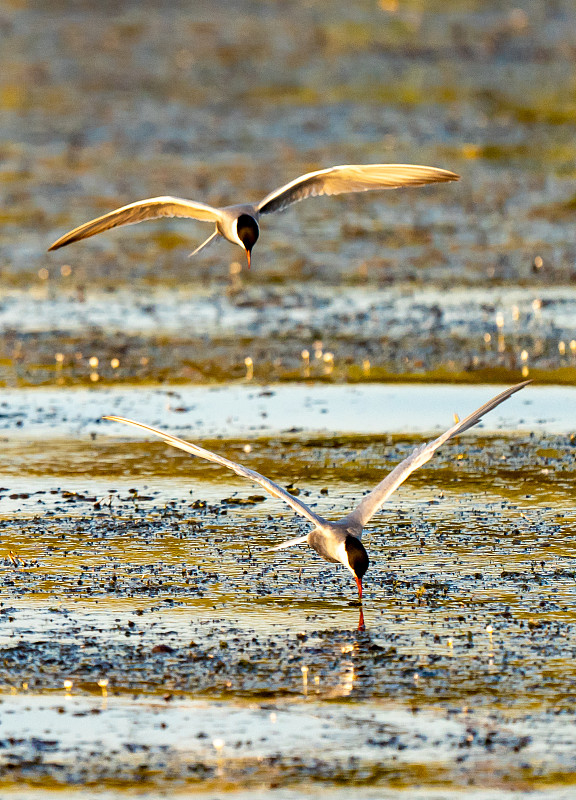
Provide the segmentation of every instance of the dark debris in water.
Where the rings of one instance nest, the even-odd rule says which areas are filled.
[[[0,387],[148,384],[213,384],[246,378],[246,357],[252,358],[251,375],[256,382],[313,380],[328,383],[361,383],[398,381],[479,383],[484,382],[514,382],[528,368],[530,377],[548,383],[574,384],[576,377],[576,350],[572,326],[576,297],[554,290],[548,299],[545,292],[523,290],[471,296],[462,291],[421,293],[395,289],[383,292],[367,289],[366,293],[332,292],[319,311],[310,311],[308,296],[285,292],[278,301],[286,310],[280,316],[276,305],[260,307],[258,287],[247,294],[245,302],[251,310],[246,318],[244,305],[219,299],[219,290],[207,298],[183,299],[178,293],[163,302],[166,320],[181,316],[181,326],[163,328],[160,320],[150,327],[135,317],[130,296],[115,301],[118,320],[126,320],[129,331],[113,320],[97,325],[89,323],[91,315],[100,320],[98,296],[76,309],[78,320],[68,330],[49,321],[67,311],[69,303],[54,311],[50,297],[36,309],[33,319],[45,320],[37,330],[19,330],[18,320],[29,315],[27,295],[14,300],[13,316],[3,321],[0,308]],[[188,318],[200,313],[212,318],[213,307],[224,305],[220,319],[195,333],[189,330]],[[12,415],[6,421],[19,426],[24,422]],[[307,291],[322,293],[323,285],[313,285]],[[175,405],[173,411],[189,411],[186,407]],[[90,366],[96,356],[97,366]]]
[[[109,490],[104,502],[84,478],[82,491],[47,488],[14,503],[30,503],[15,516],[0,520],[0,541],[7,552],[0,566],[2,641],[0,681],[11,687],[23,680],[36,690],[49,690],[69,676],[89,691],[103,675],[120,691],[173,691],[188,696],[299,696],[303,691],[301,667],[306,666],[309,691],[321,698],[345,696],[362,700],[391,697],[412,703],[522,706],[536,702],[562,710],[572,704],[576,639],[576,523],[573,506],[574,457],[569,437],[548,435],[535,443],[532,437],[453,443],[410,480],[410,485],[374,519],[366,536],[372,564],[365,580],[366,634],[352,632],[357,622],[353,586],[345,572],[324,563],[304,548],[271,553],[265,549],[301,531],[299,520],[260,496],[203,482],[199,471],[193,496],[178,483],[173,489],[138,489],[139,480]],[[375,484],[382,472],[381,443],[343,436],[338,443],[286,442],[282,465],[287,485],[307,486],[311,503],[317,494],[321,513],[340,517],[362,491],[353,487]],[[412,445],[396,437],[387,437],[384,448],[391,467]],[[245,458],[266,458],[263,442]],[[113,620],[116,609],[123,611],[117,625],[102,624],[102,616]],[[47,607],[63,602],[62,615],[53,617]],[[36,608],[28,628],[23,622],[27,608]],[[331,495],[320,495],[328,473]],[[47,504],[40,516],[35,508],[37,497]],[[345,684],[350,667],[354,680]],[[16,493],[5,484],[5,496]]]
[[[107,695],[101,702],[71,696],[50,699],[24,695],[1,703],[7,727],[15,732],[0,740],[0,780],[4,789],[17,782],[62,788],[73,784],[87,788],[97,782],[99,791],[111,784],[116,790],[137,786],[140,792],[149,787],[204,787],[222,791],[239,782],[248,789],[261,790],[263,785],[271,790],[281,785],[334,789],[340,786],[354,787],[357,793],[366,788],[409,786],[415,769],[419,779],[463,789],[479,782],[514,790],[529,785],[547,785],[542,770],[544,746],[554,740],[553,725],[542,722],[532,728],[530,716],[507,725],[494,718],[485,718],[471,709],[453,709],[444,713],[429,714],[418,708],[380,707],[366,714],[359,705],[322,704],[310,697],[304,705],[270,700],[250,705],[192,704],[171,693],[150,702],[134,702],[132,707]],[[574,758],[566,746],[555,761],[555,780],[570,784]],[[42,714],[46,729],[42,736],[30,735],[30,723],[37,712]],[[142,740],[142,729],[154,728],[155,740]],[[572,715],[562,723],[564,733],[569,729]]]
[[[573,711],[576,649],[576,638],[571,618],[535,610],[532,618],[501,603],[491,603],[487,633],[485,604],[469,603],[458,609],[408,606],[376,617],[366,633],[323,628],[320,613],[310,618],[307,635],[276,630],[272,633],[256,632],[217,617],[196,622],[192,610],[170,625],[165,615],[170,606],[165,600],[136,615],[109,611],[111,619],[91,618],[90,611],[77,618],[73,608],[62,612],[44,610],[36,616],[47,627],[36,631],[31,614],[3,604],[0,610],[3,631],[0,682],[5,688],[27,686],[33,692],[51,691],[63,685],[64,680],[72,679],[77,690],[98,694],[98,681],[105,678],[116,693],[173,693],[182,697],[236,698],[301,697],[304,693],[318,699],[372,700],[390,698],[410,704],[448,708],[467,704],[477,708],[521,709],[544,704],[557,713]],[[303,683],[303,667],[308,681]]]

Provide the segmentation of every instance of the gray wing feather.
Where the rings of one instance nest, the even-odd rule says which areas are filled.
[[[417,469],[431,459],[436,450],[449,440],[476,425],[482,417],[516,392],[532,382],[524,381],[500,393],[464,419],[453,426],[434,440],[417,448],[381,481],[369,494],[365,496],[353,512],[346,517],[344,521],[364,526],[401,484]]]
[[[82,225],[62,236],[49,247],[50,251],[116,227],[138,223],[142,221],[164,217],[185,217],[205,221],[216,222],[222,216],[219,210],[210,206],[200,203],[183,199],[166,196],[138,201],[117,209]]]
[[[257,208],[260,214],[264,214],[282,210],[288,206],[309,197],[321,195],[333,195],[350,192],[358,192],[406,186],[419,186],[427,184],[459,180],[459,175],[444,169],[417,165],[373,164],[371,165],[343,165],[308,173],[277,189],[265,197],[259,204]]]
[[[240,476],[248,479],[260,485],[272,495],[282,500],[290,506],[294,511],[307,519],[315,525],[325,524],[325,520],[314,512],[304,503],[290,494],[271,480],[252,470],[194,444],[185,441],[168,433],[138,422],[117,416],[107,416],[103,418],[127,424],[149,432],[161,438],[168,444],[196,456],[221,465],[233,471]]]

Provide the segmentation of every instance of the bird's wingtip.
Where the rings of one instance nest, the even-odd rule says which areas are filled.
[[[534,383],[534,379],[527,379],[516,384],[511,387],[510,387],[509,391],[510,393],[514,393],[533,383]]]
[[[458,181],[461,179],[461,175],[450,170],[442,169],[443,177],[446,181]]]

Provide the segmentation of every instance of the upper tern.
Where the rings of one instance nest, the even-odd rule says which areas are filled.
[[[187,442],[164,431],[159,430],[139,422],[116,416],[107,416],[103,419],[125,423],[157,435],[167,443],[188,453],[229,468],[237,474],[258,484],[272,495],[281,499],[295,511],[314,525],[313,529],[304,535],[289,540],[270,549],[284,549],[296,544],[307,543],[324,559],[330,562],[343,564],[352,574],[356,582],[360,601],[362,597],[362,579],[369,566],[368,555],[361,541],[363,528],[399,486],[417,469],[430,460],[437,449],[452,438],[476,425],[484,415],[532,381],[528,380],[515,385],[498,394],[464,419],[458,422],[434,440],[418,447],[392,470],[371,492],[365,495],[353,511],[337,522],[327,520],[313,511],[301,500],[259,473],[192,443]]]
[[[427,166],[384,164],[366,165],[341,165],[308,173],[273,191],[257,204],[240,204],[218,208],[199,202],[168,196],[155,197],[131,203],[81,225],[58,239],[48,249],[53,250],[112,228],[161,217],[184,217],[215,223],[215,231],[189,255],[195,255],[218,237],[223,237],[242,248],[246,253],[249,267],[252,249],[259,237],[259,219],[261,215],[283,210],[290,205],[312,196],[329,195],[410,186],[417,186],[458,180],[459,176],[451,171]]]

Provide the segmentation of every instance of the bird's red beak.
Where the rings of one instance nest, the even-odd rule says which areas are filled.
[[[361,579],[354,575],[357,586],[359,595],[360,602],[362,599],[362,586]]]
[[[248,269],[250,269],[251,263],[251,251],[247,249],[246,250],[247,259],[248,265]]]

